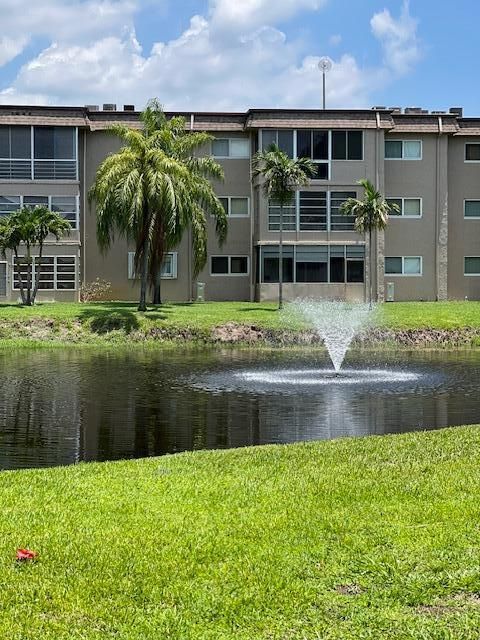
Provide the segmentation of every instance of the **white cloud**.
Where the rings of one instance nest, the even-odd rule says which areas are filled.
[[[8,38],[10,37],[2,37],[0,40],[0,67],[6,64],[12,60],[16,57],[21,53],[28,42],[28,38],[24,37]]]
[[[374,15],[371,20],[371,27],[374,35],[382,44],[384,51],[384,63],[395,72],[399,74],[404,74],[409,72],[412,67],[421,57],[421,46],[417,35],[418,21],[411,16],[409,9],[409,1],[405,0],[403,4],[402,11],[399,19],[395,20],[387,9]]]
[[[209,16],[193,16],[187,29],[175,40],[155,43],[150,52],[144,52],[136,38],[133,23],[134,5],[126,0],[106,1],[100,4],[110,16],[112,27],[108,28],[108,18],[97,26],[99,35],[88,29],[82,34],[80,28],[64,37],[61,29],[48,47],[22,67],[12,85],[0,92],[0,103],[36,103],[79,104],[108,102],[127,103],[135,102],[141,108],[151,96],[158,96],[167,109],[241,110],[250,107],[318,107],[321,103],[321,83],[317,56],[305,55],[301,42],[291,42],[277,25],[301,10],[315,11],[324,4],[324,0],[253,0],[211,0]],[[373,92],[396,72],[404,72],[405,64],[399,61],[399,55],[387,55],[400,37],[402,43],[416,41],[416,29],[407,29],[412,20],[407,6],[398,22],[387,13],[377,14],[372,21],[373,34],[382,41],[388,60],[388,68],[381,64],[369,69],[360,66],[353,56],[345,55],[336,59],[328,78],[328,107],[362,107],[371,104]],[[78,10],[79,0],[71,0],[66,7]],[[44,0],[50,7],[66,0]],[[87,0],[88,10],[97,11],[93,1]]]
[[[339,46],[342,42],[342,36],[339,34],[333,34],[329,39],[329,44],[332,46]]]

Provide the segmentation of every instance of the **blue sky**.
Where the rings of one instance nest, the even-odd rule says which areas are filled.
[[[467,115],[480,114],[478,83],[472,82],[477,76],[477,34],[480,15],[480,3],[470,0],[459,0],[446,11],[434,0],[215,0],[38,0],[26,10],[18,0],[0,0],[3,32],[16,37],[0,36],[0,102],[7,104],[79,104],[108,102],[144,104],[149,97],[157,96],[168,109],[241,110],[250,107],[316,107],[320,105],[320,80],[317,64],[320,56],[327,55],[334,61],[328,80],[328,103],[330,107],[415,106],[438,109],[464,105]]]

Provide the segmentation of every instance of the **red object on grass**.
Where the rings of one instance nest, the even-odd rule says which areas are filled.
[[[34,551],[27,549],[17,549],[16,556],[16,560],[21,561],[30,561],[34,560],[38,557],[38,553]]]

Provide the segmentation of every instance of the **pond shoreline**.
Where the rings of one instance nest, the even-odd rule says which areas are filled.
[[[99,325],[73,320],[66,321],[45,317],[30,317],[30,318],[0,321],[0,348],[17,348],[117,346],[136,347],[141,346],[159,348],[171,346],[204,347],[224,346],[256,348],[285,348],[306,347],[323,348],[323,341],[314,330],[266,328],[256,324],[231,322],[211,327],[148,326],[136,327],[108,322]],[[355,338],[351,348],[364,349],[435,349],[480,348],[480,327],[468,327],[447,329],[427,328],[387,328],[379,326],[365,331]]]

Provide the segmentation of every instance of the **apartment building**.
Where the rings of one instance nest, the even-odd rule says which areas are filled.
[[[283,224],[285,296],[291,299],[308,296],[332,299],[365,300],[371,278],[378,300],[413,300],[480,299],[480,118],[465,118],[460,107],[446,112],[377,107],[369,110],[310,110],[252,109],[244,113],[184,113],[189,130],[210,132],[215,138],[207,151],[224,167],[225,181],[214,185],[229,218],[228,240],[219,248],[211,221],[208,262],[204,270],[194,278],[189,235],[167,256],[162,271],[164,298],[176,301],[192,300],[197,296],[197,282],[204,283],[206,300],[269,300],[277,298],[279,269],[278,253],[280,218],[278,207],[264,198],[261,179],[251,177],[252,154],[274,142],[291,157],[310,157],[316,165],[316,175],[285,212]],[[118,111],[114,104],[102,107],[0,107],[0,215],[7,215],[23,205],[45,204],[71,221],[72,230],[67,238],[47,242],[39,289],[39,300],[78,300],[81,284],[101,278],[111,282],[114,299],[137,300],[140,286],[133,269],[133,249],[120,237],[107,254],[101,254],[96,243],[95,212],[87,197],[101,160],[119,148],[119,141],[107,131],[114,122],[140,128],[139,114],[129,105]],[[347,197],[363,195],[357,181],[368,177],[401,211],[391,217],[386,231],[375,234],[371,247],[367,239],[354,231],[353,220],[341,214],[340,207]],[[11,301],[19,298],[17,266],[12,255],[0,257],[0,300]]]

